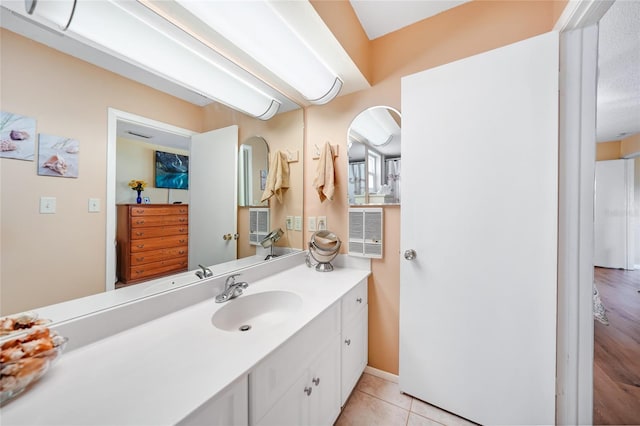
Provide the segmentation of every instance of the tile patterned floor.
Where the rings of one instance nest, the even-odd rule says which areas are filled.
[[[469,426],[475,424],[400,392],[398,384],[383,379],[364,372],[334,426],[443,426]]]

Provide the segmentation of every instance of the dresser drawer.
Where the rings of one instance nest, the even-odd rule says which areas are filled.
[[[188,254],[188,250],[187,246],[180,246],[178,247],[138,252],[130,256],[130,265],[135,266],[153,262],[155,262],[171,258],[175,258],[185,256]]]
[[[152,227],[136,228],[132,229],[131,234],[131,239],[134,240],[175,235],[188,235],[188,226],[184,225],[175,225],[173,226],[158,226]]]
[[[167,247],[171,247],[188,246],[188,235],[177,235],[175,236],[160,237],[136,240],[132,240],[130,246],[130,251],[134,253],[151,250],[155,250]]]
[[[135,280],[139,279],[167,273],[168,272],[185,271],[188,265],[188,260],[186,256],[181,258],[177,258],[135,266],[130,268],[129,275],[131,280]]]
[[[177,215],[157,216],[150,215],[142,216],[138,216],[132,217],[131,224],[131,228],[148,227],[158,226],[188,224],[188,215],[185,214],[181,215]]]
[[[139,206],[131,207],[130,212],[131,216],[162,216],[171,215],[188,214],[188,206],[165,206],[159,207],[143,206]]]

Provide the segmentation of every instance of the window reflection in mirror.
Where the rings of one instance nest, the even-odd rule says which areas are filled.
[[[252,136],[242,143],[239,148],[238,157],[238,202],[239,206],[268,206],[268,202],[260,202],[261,197],[265,188],[268,169],[268,162],[269,148],[265,138],[258,136]]]
[[[401,199],[400,182],[401,156],[401,115],[396,109],[385,106],[374,106],[360,113],[352,122],[348,131],[348,174],[349,178],[348,189],[349,204],[353,205],[372,204],[399,204]]]

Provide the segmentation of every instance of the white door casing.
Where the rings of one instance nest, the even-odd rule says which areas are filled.
[[[190,204],[189,215],[189,270],[198,269],[198,265],[208,266],[236,259],[237,255],[237,240],[233,237],[237,231],[237,169],[238,125],[228,127],[192,136],[190,152],[189,189]],[[231,235],[231,239],[223,239],[224,235]]]
[[[402,83],[404,186],[401,244],[402,250],[415,249],[416,260],[401,260],[400,331],[400,390],[481,424],[552,424],[555,420],[555,399],[558,143],[558,34],[552,32],[403,78]]]

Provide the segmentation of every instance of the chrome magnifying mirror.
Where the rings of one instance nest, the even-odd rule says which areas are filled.
[[[326,230],[316,231],[311,237],[308,246],[309,247],[306,262],[309,267],[313,266],[311,259],[317,262],[315,266],[316,271],[323,272],[329,272],[334,269],[330,262],[338,255],[341,246],[341,242],[337,235],[330,231]]]
[[[270,247],[270,254],[266,256],[265,261],[278,256],[273,254],[273,248],[275,243],[281,238],[284,233],[281,228],[277,228],[269,233],[265,238],[260,241],[261,246],[264,248]]]

